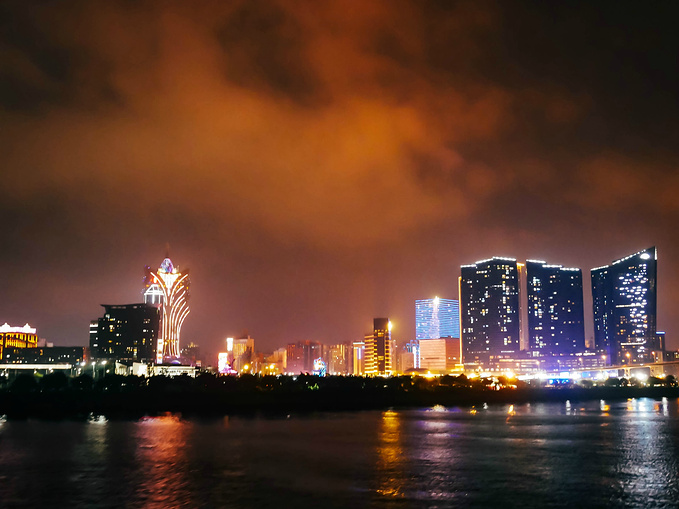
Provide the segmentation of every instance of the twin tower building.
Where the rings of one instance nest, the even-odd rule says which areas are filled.
[[[462,337],[462,355],[465,363],[491,367],[499,365],[503,359],[516,358],[519,351],[535,357],[559,357],[575,355],[585,351],[587,346],[596,351],[607,365],[636,364],[661,361],[664,348],[662,335],[656,332],[657,250],[653,247],[591,270],[591,280],[594,344],[585,345],[583,278],[581,269],[548,264],[543,261],[528,260],[524,265],[514,259],[497,257],[462,266],[459,281],[460,309],[460,326]]]

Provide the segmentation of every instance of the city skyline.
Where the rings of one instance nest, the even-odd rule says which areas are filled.
[[[565,268],[561,265],[551,265],[544,261],[528,259],[525,264],[514,258],[493,256],[493,257],[460,266],[460,274],[464,274],[466,269],[468,277],[478,278],[479,267],[482,274],[493,264],[500,264],[502,269],[508,263],[516,268],[516,275],[512,277],[514,288],[511,292],[516,301],[513,306],[517,310],[512,312],[519,323],[519,338],[524,341],[523,335],[528,334],[525,338],[526,350],[543,350],[547,352],[550,348],[536,346],[536,341],[534,328],[537,323],[536,318],[531,311],[531,307],[538,305],[534,295],[535,290],[534,286],[540,287],[546,282],[541,279],[547,280],[566,276],[569,281],[575,279],[575,287],[572,282],[567,284],[570,288],[567,294],[566,304],[577,306],[588,299],[583,285],[581,268]],[[441,299],[437,297],[426,299],[415,299],[416,315],[413,326],[414,333],[401,332],[397,337],[401,345],[413,340],[424,339],[419,337],[424,331],[432,328],[431,322],[435,314],[446,315],[445,322],[456,320],[450,313],[456,310],[461,331],[463,321],[460,314],[461,310],[460,294],[457,299]],[[583,315],[581,320],[577,319],[579,313],[577,309],[572,313],[569,309],[568,320],[576,319],[575,325],[576,329],[580,326],[576,323],[582,323],[583,332],[586,324],[594,328],[595,334],[590,337],[590,341],[584,341],[585,347],[590,348],[594,345],[598,350],[603,340],[595,333],[601,327],[597,325],[597,309],[596,298],[592,297],[592,304],[589,308],[583,309]],[[154,282],[158,279],[147,265],[144,287],[142,297],[146,304],[158,306],[163,300],[163,294]],[[181,272],[173,266],[170,258],[164,258],[158,273],[165,271],[184,281],[185,288],[177,290],[181,294],[187,293],[182,299],[183,303],[188,296],[188,271]],[[650,248],[653,252],[653,306],[652,326],[654,331],[658,330],[656,313],[657,305],[656,289],[657,271],[657,248]],[[636,256],[652,256],[645,254],[650,251],[646,249],[616,260],[609,265],[593,268],[586,271],[591,274],[591,280],[594,281],[599,273],[617,265],[621,262]],[[96,328],[92,328],[97,321],[90,321],[89,340],[86,344],[92,345],[93,337],[96,338]],[[527,291],[527,309],[519,312],[521,298],[519,294]],[[572,346],[563,351],[582,351],[580,339],[575,339]],[[523,278],[527,279],[532,277],[535,281],[538,269],[544,272],[539,282],[529,280],[521,282]],[[292,342],[288,341],[287,343],[265,347],[265,351],[272,351]],[[362,340],[351,337],[337,342],[349,345],[353,342]],[[107,308],[112,307],[123,308],[127,306],[138,306],[138,304],[119,304],[111,306],[101,304]],[[173,343],[177,351],[182,350],[183,346],[176,336]],[[523,351],[523,343],[517,342],[515,352]],[[217,342],[216,350],[223,350],[224,344]],[[331,345],[330,341],[320,340],[318,344]],[[458,285],[461,291],[463,279],[459,277]],[[181,319],[182,323],[188,313],[185,309]],[[437,311],[439,302],[443,302],[443,308]],[[173,357],[166,355],[167,359],[172,358],[179,359],[179,354]],[[552,284],[563,284],[553,280]],[[476,291],[477,293],[483,289],[479,287]],[[563,306],[565,302],[559,301],[559,304]],[[580,304],[577,300],[579,295],[581,299]],[[596,293],[592,288],[592,296]],[[546,307],[542,302],[540,307]],[[245,335],[249,337],[246,328]],[[228,338],[226,343],[234,338]],[[443,324],[436,324],[438,328]],[[465,348],[464,342],[460,345]],[[446,323],[444,328],[450,325]],[[158,358],[156,362],[162,362]],[[453,335],[445,337],[456,337]],[[575,303],[571,300],[575,298]],[[667,332],[663,331],[663,335]]]
[[[93,2],[5,2],[0,12],[0,165],[3,174],[0,214],[5,249],[0,251],[4,287],[0,293],[0,321],[19,325],[29,323],[56,345],[87,345],[89,321],[100,314],[100,303],[138,303],[142,266],[161,260],[169,241],[171,258],[192,269],[191,312],[182,329],[182,343],[196,342],[206,351],[219,352],[224,339],[249,331],[264,351],[295,341],[318,340],[331,345],[363,337],[375,316],[390,316],[398,340],[414,335],[413,299],[437,296],[455,298],[459,265],[492,256],[547,260],[583,269],[584,308],[592,308],[589,269],[655,244],[659,253],[657,326],[667,332],[668,349],[679,349],[679,241],[676,237],[679,149],[676,144],[679,35],[674,27],[673,4],[660,4],[645,10],[615,5],[511,4],[496,1],[431,3],[377,0],[369,3],[330,1],[307,5],[285,2],[164,3],[153,0],[141,3]],[[586,317],[585,340],[594,336],[591,320]]]

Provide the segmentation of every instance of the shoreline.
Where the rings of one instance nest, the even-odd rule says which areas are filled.
[[[159,391],[149,387],[144,387],[116,392],[91,390],[86,391],[69,389],[39,392],[0,391],[0,414],[11,420],[34,418],[44,420],[86,420],[92,415],[103,416],[109,419],[133,419],[175,413],[188,417],[221,417],[229,415],[253,415],[273,417],[292,413],[343,412],[370,410],[429,408],[439,405],[448,408],[460,407],[467,408],[483,405],[517,405],[529,403],[571,402],[575,403],[600,400],[609,402],[622,401],[634,398],[679,398],[679,387],[610,387],[526,388],[493,390],[464,387],[435,387],[431,389],[400,389],[386,386],[378,388],[332,388],[297,391],[273,390],[174,390]]]

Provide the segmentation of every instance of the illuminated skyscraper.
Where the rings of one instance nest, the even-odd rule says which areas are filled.
[[[460,288],[460,305],[461,311],[463,354],[464,362],[487,362],[492,359],[513,354],[520,350],[519,296],[519,281],[517,260],[509,258],[494,257],[461,267]]]
[[[373,333],[365,336],[365,374],[368,376],[389,376],[392,372],[391,345],[391,323],[388,318],[374,318]]]
[[[416,339],[420,340],[424,339],[453,338],[460,338],[459,305],[458,300],[435,298],[431,299],[416,300]]]
[[[180,353],[179,344],[181,329],[185,319],[189,312],[188,302],[190,281],[188,271],[180,272],[178,268],[174,266],[169,258],[165,258],[156,272],[147,266],[145,278],[144,299],[145,303],[159,306],[161,313],[160,333],[158,339],[156,353],[156,362],[161,363],[165,360],[173,360],[178,358]]]
[[[582,270],[575,268],[565,268],[559,265],[549,265],[542,261],[528,260],[526,264],[527,282],[528,330],[528,349],[550,355],[567,354],[581,352],[585,349],[582,277]]]
[[[416,301],[416,339],[419,340],[417,367],[437,372],[442,372],[454,368],[456,363],[460,363],[460,331],[459,304],[457,300],[436,298]]]
[[[596,347],[604,352],[607,358],[607,363],[612,365],[649,362],[659,360],[661,347],[659,337],[656,332],[657,278],[657,249],[652,247],[613,262],[609,265],[593,269],[591,273],[595,339]]]

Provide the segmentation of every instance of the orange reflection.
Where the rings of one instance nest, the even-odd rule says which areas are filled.
[[[146,418],[139,422],[136,428],[137,451],[136,458],[140,466],[141,473],[140,478],[141,482],[138,488],[138,497],[146,502],[144,507],[176,507],[186,504],[190,500],[182,500],[183,495],[191,492],[186,489],[187,438],[192,424],[181,420],[180,416],[173,414],[151,418]]]
[[[393,497],[403,497],[404,477],[402,469],[403,451],[401,445],[399,413],[389,410],[382,413],[381,429],[379,433],[378,460],[377,468],[379,477],[379,485],[377,492],[382,495]]]

